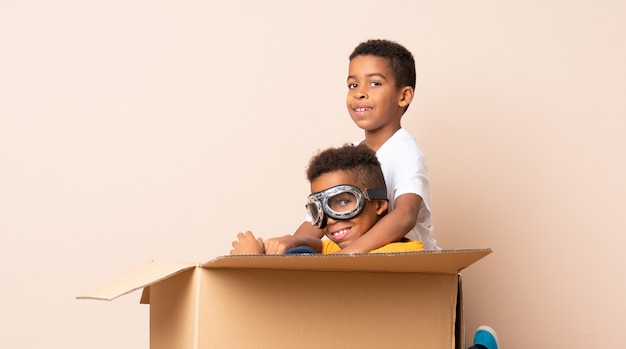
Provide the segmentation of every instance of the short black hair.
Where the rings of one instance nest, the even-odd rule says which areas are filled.
[[[353,178],[355,182],[363,186],[363,189],[377,189],[386,191],[385,179],[375,152],[362,143],[356,146],[349,144],[339,147],[326,149],[314,155],[310,161],[306,172],[307,178],[310,182],[327,173],[338,171],[345,171]]]
[[[381,39],[372,39],[361,43],[356,47],[349,57],[349,61],[358,56],[374,56],[387,60],[396,81],[396,87],[400,88],[409,86],[415,89],[416,83],[416,73],[414,57],[410,51],[398,43],[393,41]]]

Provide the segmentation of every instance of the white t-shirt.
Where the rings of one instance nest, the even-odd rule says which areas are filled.
[[[413,137],[406,130],[401,128],[380,147],[376,154],[379,161],[385,178],[389,203],[389,211],[394,209],[396,198],[403,194],[412,193],[419,195],[423,200],[420,208],[416,225],[406,236],[411,239],[422,241],[426,250],[440,250],[433,236],[433,227],[431,223],[431,208],[432,203],[429,185],[429,178],[424,156]]]

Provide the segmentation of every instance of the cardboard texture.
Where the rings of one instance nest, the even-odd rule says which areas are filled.
[[[462,313],[462,289],[458,272],[492,252],[485,249],[380,254],[320,255],[224,256],[205,263],[183,263],[151,262],[77,297],[81,299],[111,300],[140,288],[144,290],[141,302],[150,304],[150,349],[247,348],[421,348],[428,349],[465,347]]]

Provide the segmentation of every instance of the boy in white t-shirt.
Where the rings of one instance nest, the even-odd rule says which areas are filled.
[[[368,233],[337,253],[365,253],[406,236],[411,239],[422,241],[426,250],[440,250],[432,235],[433,229],[430,216],[431,204],[428,175],[423,154],[412,136],[401,127],[401,119],[413,98],[416,78],[414,58],[410,52],[400,44],[386,40],[369,40],[358,45],[351,54],[347,81],[348,91],[346,103],[350,116],[357,126],[364,130],[365,136],[363,143],[376,152],[385,176],[390,209],[388,214],[379,221]],[[264,240],[267,253],[280,254],[293,247],[289,239],[276,238]],[[293,235],[310,235],[322,238],[323,232],[309,222],[304,222]]]
[[[375,151],[385,178],[390,211],[364,234],[347,246],[336,253],[359,253],[368,252],[404,237],[422,241],[425,250],[440,250],[433,236],[433,228],[431,222],[431,199],[429,187],[429,179],[424,157],[415,140],[408,132],[401,127],[401,119],[413,99],[416,80],[415,63],[412,54],[404,47],[396,42],[385,40],[369,40],[358,45],[350,56],[349,74],[347,79],[348,91],[346,102],[350,116],[357,126],[364,130],[365,138],[362,142]],[[473,346],[468,349],[499,349],[496,332],[490,327],[481,325],[475,333]],[[288,243],[294,239],[275,238],[263,241],[267,254],[279,254],[298,246]],[[310,235],[320,237],[324,235],[322,231],[307,221],[300,226],[294,235]]]

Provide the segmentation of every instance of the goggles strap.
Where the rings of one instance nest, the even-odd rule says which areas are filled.
[[[377,189],[365,189],[364,196],[369,200],[388,200],[387,196],[385,191]]]
[[[323,215],[319,225],[319,229],[323,229],[325,228],[327,224],[327,220],[328,216],[324,213],[321,214]]]

